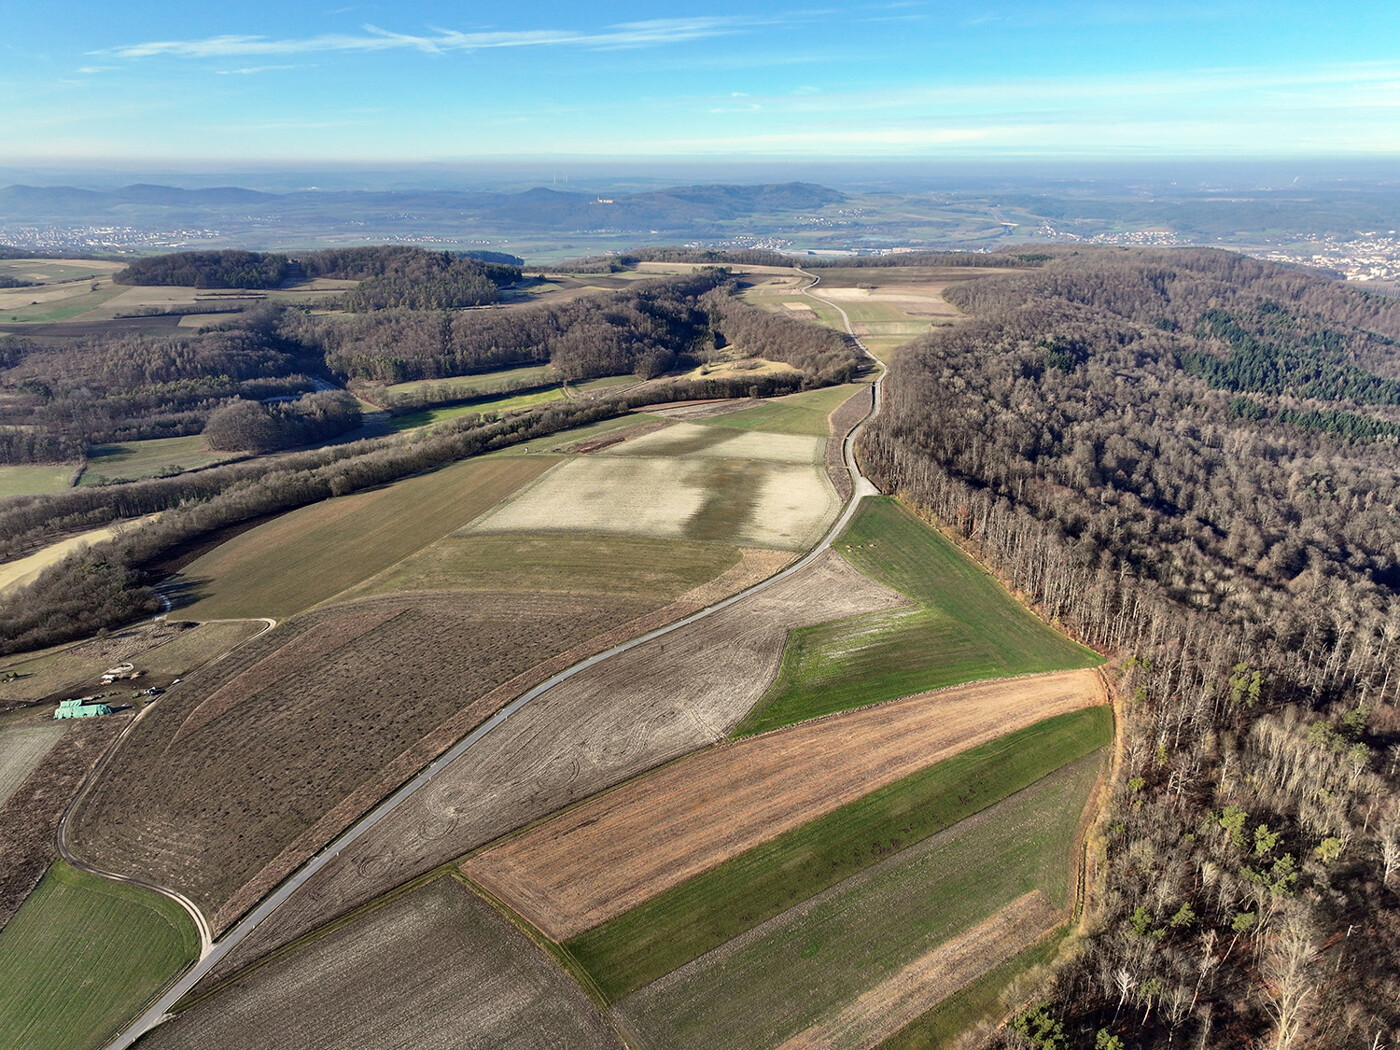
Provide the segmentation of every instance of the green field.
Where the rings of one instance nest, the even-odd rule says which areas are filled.
[[[958,1037],[982,1022],[994,1023],[1007,1012],[1001,997],[1013,980],[1038,966],[1045,965],[1056,956],[1069,931],[1061,928],[1011,960],[990,971],[974,982],[957,991],[935,1007],[880,1044],[880,1050],[937,1050],[954,1044]]]
[[[548,389],[475,401],[469,404],[427,409],[391,418],[388,423],[391,430],[400,431],[432,425],[473,413],[485,416],[494,416],[540,405],[569,399],[561,385]],[[570,390],[584,394],[606,388],[635,383],[637,377],[629,375],[596,379],[570,385]]]
[[[447,390],[468,389],[484,393],[494,393],[544,384],[550,381],[551,369],[549,365],[537,365],[473,375],[413,381],[387,386],[384,392],[391,395],[414,394]]]
[[[1017,792],[1062,766],[1106,745],[1112,738],[1112,714],[1107,707],[1096,707],[1046,720],[936,764],[746,852],[659,895],[615,919],[571,939],[565,947],[614,1001],[821,891]]]
[[[825,437],[829,432],[828,415],[860,388],[855,383],[799,393],[759,406],[696,422],[710,426]]]
[[[740,559],[736,547],[707,543],[657,540],[611,535],[505,533],[454,535],[440,539],[340,596],[344,599],[412,591],[461,589],[503,592],[557,592],[664,597],[674,597],[721,574]]]
[[[66,464],[0,465],[0,498],[17,495],[32,495],[59,492],[68,488],[77,469],[77,463]]]
[[[889,862],[840,884],[835,891],[784,914],[760,932],[698,960],[696,965],[621,1002],[617,1010],[646,1045],[674,1047],[770,1047],[826,1019],[940,944],[983,921],[1028,892],[1039,890],[1061,908],[1067,900],[1076,829],[1101,767],[1100,755],[1086,756],[929,841],[900,852]]]
[[[88,291],[66,298],[30,304],[10,309],[0,310],[0,321],[44,323],[69,320],[107,302],[126,290],[116,285],[106,285],[96,291]]]
[[[990,575],[966,557],[957,547],[890,498],[864,499],[850,527],[832,546],[861,572],[903,593],[916,603],[916,609],[854,618],[792,632],[778,677],[766,696],[735,729],[738,737],[842,710],[966,682],[1038,672],[1096,666],[1102,658],[1050,628],[1013,599]]]
[[[190,603],[177,614],[192,619],[267,616],[281,618],[315,605],[367,579],[467,523],[555,463],[551,458],[472,458],[385,486],[317,503],[280,516],[225,543],[186,566],[171,584],[170,593]]]
[[[231,458],[239,453],[210,451],[200,434],[180,437],[152,439],[98,446],[90,453],[87,466],[78,484],[85,486],[118,480],[135,480],[148,477],[161,476],[212,464]]]
[[[199,939],[191,920],[175,902],[144,889],[85,874],[58,860],[0,936],[0,1045],[38,1050],[84,1050],[100,1046],[124,1022],[136,1014],[173,977],[196,959]]]

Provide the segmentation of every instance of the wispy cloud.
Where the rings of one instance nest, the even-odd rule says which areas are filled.
[[[546,29],[469,32],[435,28],[428,34],[400,33],[365,24],[360,34],[322,34],[310,37],[277,39],[252,35],[226,35],[190,40],[149,41],[95,53],[131,59],[158,57],[196,58],[289,55],[322,52],[378,52],[396,50],[414,50],[429,54],[497,48],[546,47],[573,47],[607,49],[651,46],[678,43],[731,34],[763,22],[756,19],[736,17],[692,17],[619,23],[597,32]]]
[[[215,71],[220,75],[253,75],[271,71],[287,70],[298,68],[292,64],[277,64],[245,67],[233,69],[223,69]]]

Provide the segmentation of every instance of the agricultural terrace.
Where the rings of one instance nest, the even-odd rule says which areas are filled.
[[[4,804],[35,767],[40,764],[67,727],[50,719],[40,722],[21,721],[10,719],[0,725],[0,807]]]
[[[84,486],[170,475],[236,458],[240,453],[209,450],[201,434],[180,437],[147,439],[99,446],[92,450],[78,484]]]
[[[168,685],[173,678],[184,677],[266,628],[262,621],[235,621],[194,625],[160,622],[145,623],[99,638],[38,653],[0,658],[0,701],[23,702],[98,690],[102,671],[116,664],[134,660],[142,674],[139,687]],[[129,683],[104,688],[126,697]]]
[[[489,841],[668,760],[720,740],[763,691],[777,669],[784,640],[790,628],[900,604],[903,600],[828,553],[801,571],[713,615],[598,664],[553,687],[494,730],[313,877],[245,941],[210,975],[214,981],[315,927]],[[691,611],[771,574],[789,556],[783,552],[750,550],[734,569],[684,596],[677,611]]]
[[[530,1050],[564,1047],[621,1047],[617,1037],[583,993],[544,952],[454,878],[442,877],[399,895],[281,957],[157,1028],[141,1045],[152,1050],[303,1050],[379,1050],[386,1047],[508,1047]]]
[[[563,941],[604,923],[680,884],[935,763],[997,740],[1009,731],[1103,702],[1102,685],[1093,672],[1072,672],[1006,683],[981,684],[887,705],[707,750],[610,791],[470,858],[463,870],[552,938]],[[1066,729],[1044,727],[1073,749],[1088,732],[1071,718]],[[993,746],[993,757],[1015,744]]]
[[[847,530],[836,541],[833,548],[861,571],[912,599],[914,609],[825,624],[792,633],[779,675],[771,690],[735,731],[742,736],[834,712],[965,682],[1101,664],[1101,657],[1050,628],[1013,599],[993,577],[970,560],[956,546],[890,498],[865,499]]]
[[[1043,934],[1066,901],[1078,825],[1101,769],[1099,755],[1088,755],[947,831],[902,851],[654,983],[617,1005],[617,1014],[642,1047],[771,1047],[797,1035],[793,1045],[827,1045],[825,1033],[844,1034],[852,1046],[872,1046],[900,1018],[891,999],[892,983],[909,979],[922,999],[937,999]],[[998,915],[1003,908],[1012,910],[998,923],[1011,943],[988,960],[962,957],[957,968],[940,967],[930,957],[942,946]]]
[[[839,509],[839,498],[822,468],[825,438],[799,434],[748,434],[690,423],[678,423],[656,432],[646,433],[562,464],[473,526],[477,532],[584,532],[644,536],[658,539],[712,541],[799,551],[814,545]]]
[[[383,570],[474,519],[523,484],[545,472],[551,461],[521,457],[470,458],[433,472],[339,498],[316,503],[279,516],[224,543],[186,566],[163,589],[179,600],[180,615],[200,619],[253,616],[284,617],[317,604]]]
[[[135,1014],[171,979],[196,959],[200,943],[193,924],[177,903],[150,891],[81,872],[57,861],[0,937],[0,1045],[82,1050],[101,1046],[123,1021]]]

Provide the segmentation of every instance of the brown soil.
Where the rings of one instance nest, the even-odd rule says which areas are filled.
[[[679,421],[693,421],[713,418],[771,403],[767,400],[743,399],[728,399],[724,400],[678,403],[674,405],[648,406],[637,410]]]
[[[56,855],[55,838],[61,816],[83,781],[131,717],[127,713],[76,721],[0,808],[0,926],[2,930],[37,883]]]
[[[777,671],[789,629],[904,604],[904,598],[859,574],[841,559],[830,554],[796,575],[697,623],[628,651],[559,685],[516,714],[310,880],[207,978],[203,990],[250,962],[405,881],[504,834],[650,768],[723,738],[767,688]],[[679,604],[653,615],[677,619],[684,607]],[[632,623],[617,641],[645,632],[639,622]]]
[[[621,914],[657,894],[748,849],[931,764],[1045,718],[1105,702],[1099,675],[1090,669],[977,683],[830,717],[713,748],[606,793],[468,860],[463,870],[554,939],[562,941]]]
[[[184,891],[202,907],[218,932],[345,825],[507,699],[499,690],[550,654],[573,648],[655,606],[651,601],[611,597],[605,606],[592,596],[475,593],[470,595],[427,594],[350,603],[308,613],[264,635],[167,693],[135,729],[75,815],[71,843],[83,860]]]
[[[843,459],[843,445],[846,437],[867,414],[870,408],[872,394],[867,389],[858,391],[836,408],[829,417],[830,432],[825,451],[825,463],[828,474],[842,502],[848,501],[853,493],[853,481]]]
[[[510,1047],[529,1050],[564,1047],[619,1048],[614,1033],[573,981],[507,921],[453,878],[441,878],[391,901],[255,973],[157,1028],[141,1045],[152,1050],[303,1050],[384,1050],[388,1048]]]
[[[951,939],[860,996],[831,1021],[814,1026],[784,1042],[778,1050],[853,1050],[878,1047],[883,1041],[956,992],[1025,950],[1064,918],[1041,892],[1033,890],[968,931]]]

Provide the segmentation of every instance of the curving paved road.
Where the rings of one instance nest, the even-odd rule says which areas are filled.
[[[587,669],[652,640],[696,622],[768,588],[798,572],[821,556],[852,519],[863,496],[880,494],[860,470],[855,455],[855,443],[863,427],[881,408],[885,368],[853,334],[849,317],[840,306],[811,292],[821,278],[798,268],[798,272],[813,279],[802,291],[840,313],[847,331],[858,347],[880,370],[872,386],[871,411],[850,431],[843,444],[843,459],[852,477],[854,494],[822,540],[803,558],[758,584],[670,624],[620,644],[567,668],[508,703],[383,801],[312,858],[216,942],[206,942],[199,960],[129,1027],[107,1045],[106,1050],[124,1050],[167,1017],[171,1007],[187,994],[208,972],[306,882],[349,845],[360,838],[432,780],[443,769],[506,720],[548,690]],[[132,879],[124,879],[157,890],[189,905],[175,893]],[[201,930],[207,928],[200,916]]]

